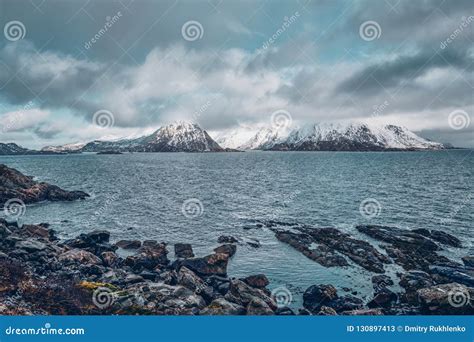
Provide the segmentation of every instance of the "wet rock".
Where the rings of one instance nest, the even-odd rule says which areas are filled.
[[[113,252],[109,251],[108,252],[104,252],[101,254],[101,258],[106,266],[111,267],[113,267],[117,265],[119,259],[117,255]]]
[[[322,316],[333,316],[337,315],[337,313],[334,309],[327,306],[322,306],[317,314],[317,315]]]
[[[217,298],[211,302],[208,306],[203,309],[200,314],[203,315],[241,315],[245,313],[245,308],[242,306],[228,301],[223,298]]]
[[[80,199],[84,199],[89,196],[89,195],[81,191],[66,191],[56,186],[46,183],[39,183],[33,180],[33,177],[23,175],[22,173],[12,168],[7,167],[3,164],[0,164],[0,205],[4,205],[9,199],[18,199],[27,204],[48,200],[53,201],[70,201]]]
[[[98,265],[102,263],[100,259],[98,257],[91,253],[87,251],[79,249],[72,249],[58,256],[59,261],[64,262],[75,262],[88,265]]]
[[[337,291],[332,285],[312,285],[303,293],[303,306],[314,314],[318,314],[324,305],[333,309],[337,312],[359,309],[363,307],[363,303],[362,300],[351,295],[338,296]]]
[[[474,256],[472,255],[468,255],[470,256],[466,256],[462,257],[462,260],[465,266],[472,267],[474,267]]]
[[[377,292],[378,292],[386,287],[394,285],[394,283],[392,279],[389,276],[385,275],[377,275],[373,276],[371,280],[372,280],[373,287],[376,293]]]
[[[33,253],[45,250],[47,248],[46,244],[36,240],[24,240],[16,242],[15,246],[16,248],[25,250],[25,251]]]
[[[204,281],[188,268],[184,266],[182,267],[181,267],[177,274],[177,282],[178,284],[190,289],[194,291],[196,291],[200,292],[205,291],[208,286]]]
[[[371,316],[383,315],[384,314],[382,309],[378,308],[374,308],[372,309],[360,309],[348,311],[345,311],[340,314],[344,315],[348,315],[352,316],[353,315],[358,316],[362,316],[366,315]]]
[[[141,247],[141,241],[135,240],[121,240],[117,242],[114,244],[118,247],[126,250],[137,249]]]
[[[168,251],[165,243],[159,243],[155,241],[145,241],[142,246],[138,250],[136,255],[129,256],[125,259],[124,264],[131,267],[135,270],[141,270],[146,269],[151,270],[155,269],[158,265],[164,266],[168,265],[169,261],[167,257]]]
[[[337,290],[331,285],[312,285],[304,292],[303,297],[303,307],[314,313],[318,313],[322,306],[326,306],[326,304],[330,303],[337,298]]]
[[[98,230],[85,234],[81,234],[76,238],[64,241],[64,244],[70,247],[83,249],[88,251],[96,255],[101,255],[101,253],[108,251],[114,251],[118,248],[109,244],[110,234],[108,231],[102,230]]]
[[[134,274],[128,274],[125,279],[124,282],[127,284],[132,284],[144,282],[144,278],[142,276]]]
[[[238,243],[238,241],[235,237],[227,235],[220,235],[218,239],[218,243]]]
[[[423,271],[417,270],[412,270],[402,275],[400,280],[399,285],[405,289],[404,298],[406,302],[412,303],[417,300],[417,296],[416,291],[422,288],[430,287],[430,286],[434,285],[434,281],[429,274]]]
[[[295,315],[295,313],[291,308],[285,307],[279,307],[274,311],[275,315],[286,316],[291,316]]]
[[[309,236],[305,234],[300,234],[292,232],[286,232],[277,231],[276,234],[276,238],[281,241],[288,244],[297,250],[310,259],[317,262],[322,265],[327,267],[342,266],[347,266],[349,265],[345,258],[341,256],[336,252],[323,245],[320,245],[316,248],[312,248],[313,243],[313,239]]]
[[[197,274],[206,276],[209,275],[220,275],[225,276],[227,273],[227,266],[229,258],[229,255],[221,253],[216,253],[200,258],[192,258],[183,260],[179,262],[179,266],[185,266]]]
[[[384,288],[377,292],[375,296],[367,305],[370,309],[371,308],[390,307],[393,303],[397,302],[398,298],[397,294],[396,294],[392,291],[386,288]]]
[[[462,247],[462,244],[460,240],[456,237],[452,235],[445,232],[436,230],[420,229],[415,229],[411,231],[414,232],[424,236],[448,246],[457,247],[457,248]]]
[[[263,274],[259,274],[255,275],[252,275],[242,279],[246,284],[255,288],[264,288],[269,285],[269,281],[267,277]]]
[[[429,270],[432,275],[439,283],[448,282],[455,282],[463,284],[467,286],[474,286],[474,268],[462,266],[457,266],[452,267],[448,266],[430,266]]]
[[[245,307],[256,297],[262,300],[273,310],[277,308],[276,304],[272,298],[266,294],[263,290],[254,288],[251,287],[242,281],[237,279],[235,279],[230,281],[230,285],[229,290],[225,296],[227,300]]]
[[[445,314],[449,315],[462,314],[474,314],[473,297],[474,299],[474,288],[469,287],[456,283],[451,283],[447,284],[437,285],[430,287],[421,289],[417,291],[419,302],[421,306],[422,313],[427,314]]]
[[[348,265],[347,261],[339,254],[342,254],[350,259],[355,263],[370,271],[378,273],[384,273],[384,264],[390,263],[389,259],[366,241],[358,240],[334,228],[320,228],[298,227],[294,229],[302,233],[301,234],[290,232],[277,232],[276,235],[279,240],[287,243],[299,250],[308,257],[327,267],[334,266],[344,266]],[[317,248],[310,248],[316,243]]]
[[[441,249],[433,240],[413,231],[399,228],[375,225],[367,225],[365,226],[357,226],[356,229],[365,234],[375,239],[390,243],[394,246],[411,250],[416,249],[422,246],[424,250],[436,251]]]
[[[195,256],[193,252],[193,250],[191,244],[183,243],[179,243],[174,245],[175,255],[178,258],[191,258]]]
[[[259,298],[255,297],[248,303],[247,308],[247,315],[272,315],[275,313],[274,312],[269,306],[266,302]]]
[[[235,254],[237,249],[236,245],[232,244],[224,244],[214,249],[214,252],[219,253],[227,254],[230,258],[231,257]]]
[[[248,241],[246,241],[247,245],[248,245],[254,248],[258,248],[261,247],[261,242],[256,239],[252,239]]]

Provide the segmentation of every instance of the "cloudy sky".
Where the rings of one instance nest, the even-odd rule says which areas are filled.
[[[122,0],[116,1],[0,0],[0,24],[4,29],[0,41],[0,142],[13,141],[28,147],[84,141],[102,137],[136,136],[151,132],[162,124],[178,119],[196,120],[204,129],[215,131],[234,127],[270,123],[271,114],[278,110],[288,111],[296,123],[342,120],[367,120],[403,125],[425,137],[459,146],[474,147],[474,6],[472,0],[441,1],[382,0],[362,1],[314,0],[284,1],[180,1]]]

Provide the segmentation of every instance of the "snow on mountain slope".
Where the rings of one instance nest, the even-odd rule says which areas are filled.
[[[41,151],[48,152],[66,152],[77,151],[83,148],[86,144],[87,143],[70,143],[72,144],[68,144],[56,146],[46,146],[41,149]]]
[[[231,135],[219,134],[219,140],[225,148],[229,146],[244,150],[252,149],[263,150],[292,150],[315,151],[319,150],[340,151],[406,150],[425,149],[441,149],[445,147],[441,144],[429,141],[418,136],[404,127],[392,125],[381,125],[356,122],[348,122],[344,123],[322,123],[305,125],[294,129],[290,132],[282,129],[270,128],[260,128],[253,136],[248,139],[249,128],[245,131],[234,130]]]

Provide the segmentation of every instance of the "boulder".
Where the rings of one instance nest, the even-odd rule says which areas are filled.
[[[388,307],[389,307],[398,300],[398,296],[392,291],[386,288],[384,288],[379,291],[378,291],[374,297],[367,305],[369,308]]]
[[[218,243],[237,243],[238,241],[235,237],[227,235],[222,235],[218,237]]]
[[[230,257],[231,257],[235,254],[237,249],[236,245],[232,244],[224,244],[214,249],[214,252],[217,253],[221,253],[226,254]]]
[[[266,302],[260,298],[254,297],[249,303],[247,306],[247,315],[272,315],[275,313],[274,312]]]
[[[192,248],[191,244],[185,243],[179,243],[174,245],[175,255],[178,258],[190,258],[194,257],[193,249]]]
[[[117,242],[116,241],[115,245],[120,248],[127,250],[131,250],[140,248],[141,246],[141,241],[137,240],[121,240]]]
[[[303,307],[314,313],[318,313],[320,311],[321,307],[326,306],[339,296],[337,296],[337,290],[331,285],[321,285],[312,285],[304,292],[303,297]]]
[[[68,262],[79,263],[87,265],[99,265],[102,263],[100,259],[98,257],[91,253],[87,251],[79,249],[73,249],[59,255],[58,260],[62,262]]]
[[[28,240],[24,240],[16,242],[15,246],[16,248],[24,250],[28,252],[33,253],[45,250],[47,248],[46,244],[36,240],[30,239]]]
[[[258,274],[256,275],[252,275],[247,277],[243,279],[242,280],[249,285],[255,288],[260,288],[262,289],[269,285],[269,281],[267,277],[263,274]]]
[[[275,301],[262,290],[251,287],[242,281],[237,279],[230,280],[230,286],[228,291],[224,298],[231,302],[236,303],[242,306],[247,307],[250,302],[256,297],[262,300],[274,311],[277,307]]]
[[[450,283],[448,284],[436,285],[421,289],[417,291],[419,303],[421,306],[422,313],[427,314],[433,314],[440,315],[444,314],[449,315],[474,314],[474,304],[473,300],[474,296],[474,288],[469,287],[456,283]]]
[[[230,302],[223,298],[218,298],[214,300],[206,307],[199,313],[202,315],[241,315],[245,313],[245,309],[243,306]]]
[[[227,266],[229,258],[229,254],[217,253],[200,258],[193,258],[185,259],[179,262],[179,266],[184,266],[188,268],[194,272],[200,275],[206,276],[211,275],[218,275],[225,276],[227,273]]]

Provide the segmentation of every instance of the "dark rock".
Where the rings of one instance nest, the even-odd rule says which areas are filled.
[[[337,313],[333,308],[326,306],[322,306],[317,314],[317,315],[322,316],[333,316],[337,315]]]
[[[245,313],[245,308],[242,306],[228,301],[223,298],[217,298],[211,302],[208,306],[203,309],[200,314],[203,315],[241,315]]]
[[[275,313],[274,312],[266,302],[260,298],[255,297],[254,296],[247,306],[247,315],[272,315]]]
[[[87,251],[79,249],[73,249],[59,255],[58,259],[62,262],[69,262],[85,264],[87,265],[92,264],[98,265],[102,263],[100,259],[98,257],[91,253]]]
[[[465,314],[474,314],[474,304],[473,300],[474,296],[474,288],[455,283],[451,283],[447,284],[437,285],[430,287],[421,289],[417,291],[419,302],[421,306],[422,313],[427,314],[435,314],[439,315],[444,314],[448,315]]]
[[[322,265],[327,267],[342,266],[347,266],[349,265],[345,258],[339,255],[334,251],[323,245],[319,245],[318,248],[312,248],[313,240],[309,235],[305,234],[301,234],[290,232],[285,232],[278,231],[276,234],[277,239],[283,242],[288,244],[299,251],[304,255],[310,259],[317,262]]]
[[[141,247],[141,241],[135,240],[121,240],[117,242],[116,241],[115,245],[120,248],[127,250],[133,249],[137,249]]]
[[[224,244],[214,249],[214,252],[219,253],[227,254],[230,258],[231,257],[235,254],[237,249],[236,245],[232,244]]]
[[[303,307],[314,313],[318,313],[322,306],[326,306],[327,304],[331,302],[338,297],[337,294],[337,290],[331,285],[312,285],[304,292],[303,297]]]
[[[236,303],[242,306],[247,307],[251,301],[257,298],[263,301],[267,304],[270,309],[275,310],[277,306],[274,300],[263,291],[263,290],[251,287],[242,281],[237,279],[235,279],[230,281],[230,285],[229,290],[225,296],[225,299],[231,302]]]
[[[89,196],[89,195],[81,191],[66,191],[56,186],[46,183],[39,183],[33,180],[33,177],[23,175],[23,174],[16,170],[8,167],[3,164],[0,164],[0,205],[4,205],[9,199],[18,199],[27,204],[46,200],[55,201],[70,201],[80,199],[84,199]]]
[[[423,271],[417,270],[412,270],[402,275],[400,280],[399,285],[404,288],[406,293],[404,294],[404,298],[406,302],[412,303],[417,300],[417,296],[416,291],[422,288],[429,287],[434,285],[434,281],[429,274]]]
[[[128,284],[132,284],[144,282],[144,278],[142,276],[134,274],[128,274],[125,279],[125,283]]]
[[[366,241],[358,240],[353,238],[348,234],[342,232],[334,228],[320,228],[298,227],[294,229],[302,233],[286,232],[276,232],[276,236],[279,240],[287,243],[299,250],[308,257],[327,267],[334,266],[344,266],[348,265],[347,261],[337,253],[342,254],[350,258],[353,262],[370,271],[378,273],[384,273],[384,264],[390,263],[389,259]],[[316,249],[311,246],[317,245]]]
[[[411,231],[414,232],[446,245],[454,247],[462,247],[462,244],[460,240],[456,237],[452,235],[445,232],[436,230],[420,229],[415,229]]]
[[[132,256],[129,256],[125,259],[124,264],[131,267],[135,270],[141,270],[145,269],[152,270],[159,266],[164,266],[168,265],[169,261],[167,257],[168,251],[165,243],[159,243],[155,241],[144,241],[137,254]]]
[[[104,265],[109,266],[107,267],[112,267],[116,266],[119,259],[117,255],[113,252],[109,251],[105,252],[104,251],[101,255],[101,259],[103,260]]]
[[[25,250],[25,251],[34,253],[35,252],[42,251],[46,249],[47,248],[46,244],[36,240],[24,240],[22,241],[18,241],[15,245],[16,248]]]
[[[386,288],[384,288],[377,292],[375,296],[367,305],[369,308],[388,307],[390,306],[398,300],[398,296],[392,291]]]
[[[231,236],[221,235],[223,236],[219,236],[218,241],[218,243],[237,243],[238,241],[235,237]]]
[[[291,308],[285,307],[279,307],[274,311],[275,315],[286,316],[294,316],[295,314],[295,313]]]
[[[185,266],[196,273],[200,275],[220,275],[225,276],[227,273],[227,266],[229,258],[229,255],[220,253],[213,254],[200,258],[193,258],[185,259],[179,262],[179,265]]]
[[[364,315],[373,316],[382,315],[384,314],[381,308],[375,308],[373,309],[356,309],[358,310],[345,311],[341,313],[342,315],[357,316],[366,316]]]
[[[453,267],[445,266],[430,266],[429,269],[430,273],[437,279],[439,283],[450,282],[460,283],[469,286],[474,286],[474,268],[462,266]]]
[[[179,243],[174,245],[175,255],[178,258],[190,258],[194,257],[193,249],[192,248],[191,244],[183,243]]]
[[[465,266],[472,267],[474,267],[474,256],[472,255],[468,255],[470,256],[466,256],[462,257],[462,260]]]
[[[258,248],[262,245],[261,244],[258,240],[254,239],[253,239],[251,240],[250,240],[246,242],[247,244],[248,245],[254,248]]]
[[[387,287],[388,286],[394,285],[394,283],[392,279],[389,276],[385,275],[376,275],[371,278],[372,282],[375,292],[377,292]]]
[[[269,281],[267,277],[263,274],[259,274],[255,275],[252,275],[247,277],[243,279],[242,280],[249,285],[255,288],[264,288],[269,285]]]

